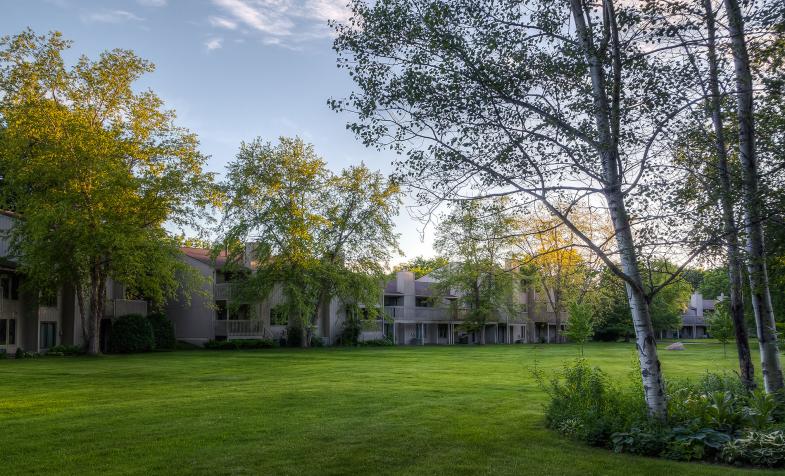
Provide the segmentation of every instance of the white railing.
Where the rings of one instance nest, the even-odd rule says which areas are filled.
[[[270,333],[262,321],[258,319],[252,319],[250,320],[221,320],[215,321],[215,334],[230,337],[270,337]]]
[[[59,309],[56,307],[41,306],[38,310],[38,315],[39,321],[57,321],[59,317]]]
[[[688,326],[695,325],[699,325],[701,326],[706,325],[705,317],[693,316],[682,316],[682,325]]]
[[[136,314],[146,316],[148,312],[147,307],[147,302],[142,300],[112,299],[106,301],[104,312],[105,316],[110,317],[120,317],[132,314]]]
[[[228,300],[231,298],[232,290],[232,283],[218,283],[214,285],[214,300]]]
[[[416,320],[450,320],[452,316],[452,312],[448,309],[444,308],[432,307],[416,307],[414,315]]]
[[[388,317],[401,319],[404,315],[404,308],[401,306],[384,306],[384,312]]]

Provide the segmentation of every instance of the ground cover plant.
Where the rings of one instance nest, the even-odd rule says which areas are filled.
[[[619,453],[628,453],[686,461],[701,460],[741,465],[785,467],[785,407],[780,393],[768,394],[759,388],[751,390],[744,386],[738,376],[729,372],[708,372],[688,379],[676,377],[667,382],[668,411],[665,419],[654,418],[646,411],[640,382],[632,373],[626,378],[613,378],[584,359],[577,359],[564,365],[562,370],[548,375],[541,369],[535,370],[534,376],[551,399],[546,408],[546,425],[558,432],[594,446],[609,448]]]
[[[576,345],[489,345],[485,346],[347,348],[238,350],[229,352],[199,351],[112,355],[96,358],[80,357],[1,360],[2,393],[0,397],[0,461],[4,474],[358,474],[522,474],[609,475],[662,474],[697,475],[777,474],[762,470],[657,459],[593,448],[566,438],[545,427],[544,408],[549,399],[530,374],[534,367],[553,374],[579,354]],[[697,343],[678,353],[662,352],[666,379],[699,377],[708,369],[734,369],[734,358],[723,359],[720,343]],[[588,343],[584,349],[588,363],[602,368],[614,379],[623,379],[637,363],[633,344]]]

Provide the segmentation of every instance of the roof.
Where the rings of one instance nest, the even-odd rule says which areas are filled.
[[[435,295],[431,287],[436,282],[428,281],[423,281],[415,280],[414,283],[415,290],[414,295],[420,297],[431,297]],[[393,279],[385,283],[384,294],[402,296],[404,293],[399,292],[397,286],[397,280]],[[456,297],[451,294],[447,296],[447,298]]]
[[[427,296],[429,297],[433,295],[431,288],[431,282],[427,282],[415,281],[415,296]]]
[[[226,264],[227,259],[227,255],[226,251],[221,251],[214,259],[212,250],[203,248],[185,247],[181,247],[181,251],[187,256],[203,263],[211,267],[220,268]]]

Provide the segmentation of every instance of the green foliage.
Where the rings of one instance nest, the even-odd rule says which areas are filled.
[[[223,340],[221,341],[211,340],[204,344],[204,348],[211,350],[236,350],[259,349],[265,349],[277,347],[277,343],[271,339],[233,339],[231,340]]]
[[[174,296],[182,283],[192,282],[181,277],[194,273],[181,261],[175,240],[165,227],[200,227],[203,207],[215,201],[211,174],[202,171],[206,158],[199,152],[197,136],[175,125],[175,112],[164,109],[163,101],[148,89],[140,89],[136,83],[155,67],[129,50],[104,51],[94,61],[83,55],[69,68],[63,57],[71,44],[56,32],[41,37],[29,30],[0,40],[0,122],[4,125],[0,142],[0,169],[3,175],[0,205],[22,215],[10,234],[11,248],[31,286],[47,290],[66,283],[74,285],[80,298],[94,297],[93,302],[103,303],[102,293],[109,277],[125,284],[158,303]],[[98,324],[104,304],[90,307],[91,316],[83,316],[92,352],[98,352]]]
[[[582,356],[583,354],[583,349],[586,342],[590,339],[594,332],[594,321],[591,306],[585,303],[572,302],[569,306],[569,317],[564,334],[572,342],[578,344]]]
[[[618,452],[661,457],[685,461],[697,460],[734,462],[761,465],[762,455],[773,451],[774,465],[783,465],[776,452],[780,451],[781,437],[765,432],[776,428],[782,420],[781,407],[776,398],[760,390],[748,392],[734,375],[706,374],[698,381],[672,381],[668,387],[668,416],[666,421],[653,420],[647,414],[640,385],[632,374],[629,382],[612,382],[603,371],[588,366],[583,359],[565,366],[563,370],[547,383],[541,371],[537,374],[538,380],[550,397],[550,401],[546,407],[546,422],[549,427],[565,435],[595,446],[609,447]],[[738,440],[741,434],[749,435]]]
[[[358,345],[362,347],[379,347],[394,346],[394,344],[391,337],[384,337],[386,338],[365,340],[358,342]]]
[[[147,317],[153,330],[153,333],[155,341],[155,350],[173,350],[176,346],[176,341],[174,328],[173,324],[164,314],[155,312],[148,315]]]
[[[439,256],[428,258],[422,256],[418,256],[408,261],[398,264],[393,269],[394,272],[401,271],[410,271],[414,273],[415,279],[422,277],[444,267],[448,264],[448,260],[446,258]]]
[[[677,279],[662,287],[652,299],[650,305],[652,324],[655,331],[676,330],[681,328],[682,316],[688,305],[692,291],[691,285],[682,279]],[[646,286],[650,291],[661,286],[676,272],[677,265],[665,260],[656,260],[649,263],[645,271],[647,275]]]
[[[724,267],[720,267],[704,271],[703,278],[698,290],[706,299],[713,299],[722,294],[729,295],[729,288],[730,290],[728,270]]]
[[[621,338],[628,339],[634,334],[627,295],[624,285],[607,267],[601,273],[596,287],[587,297],[593,308],[593,314],[595,318],[594,339],[602,341],[615,341]]]
[[[79,355],[84,353],[84,349],[82,346],[72,345],[58,345],[48,349],[47,355]]]
[[[708,326],[708,331],[711,337],[718,340],[723,346],[723,353],[726,357],[726,346],[728,342],[734,339],[735,332],[732,320],[727,305],[724,303],[716,303],[714,314],[706,318]]]
[[[301,327],[297,326],[290,326],[287,328],[286,339],[286,345],[290,347],[301,347],[304,337],[304,333]]]
[[[155,338],[153,332],[153,328],[149,320],[143,316],[134,314],[117,318],[113,321],[109,337],[108,346],[109,353],[128,353],[149,352],[155,348]]]
[[[243,143],[235,160],[230,163],[223,187],[229,200],[225,209],[223,242],[229,251],[229,266],[241,267],[252,261],[256,268],[239,284],[236,303],[257,301],[269,296],[275,286],[279,286],[285,299],[278,310],[286,316],[290,328],[288,341],[306,343],[319,318],[334,297],[355,305],[363,304],[375,314],[379,284],[386,275],[385,268],[391,254],[398,251],[393,219],[398,211],[400,191],[397,185],[363,165],[350,167],[335,175],[327,169],[324,160],[317,156],[312,146],[297,138],[281,138],[277,145],[257,139],[250,143]],[[294,340],[293,328],[301,329],[307,338]]]
[[[548,382],[542,374],[535,375],[544,391],[549,395],[550,400],[546,408],[546,425],[556,431],[594,446],[610,446],[612,434],[626,432],[649,421],[639,384],[621,387],[613,383],[607,375],[599,369],[591,366],[583,359],[579,359],[567,365]],[[631,443],[621,442],[622,447]]]
[[[722,458],[728,463],[738,463],[769,467],[780,467],[785,466],[785,433],[781,430],[775,430],[766,432],[754,431],[748,432],[742,437],[729,442],[722,448]]]
[[[453,312],[463,312],[463,328],[470,332],[483,329],[485,322],[493,316],[505,315],[516,316],[518,308],[514,302],[515,283],[520,279],[517,270],[506,269],[504,261],[514,240],[508,236],[515,219],[509,210],[509,203],[504,198],[496,200],[457,202],[442,219],[436,229],[435,249],[449,260],[450,264],[434,272],[437,282],[433,283],[436,305],[449,305],[453,308]],[[446,304],[445,298],[452,295],[453,299]]]

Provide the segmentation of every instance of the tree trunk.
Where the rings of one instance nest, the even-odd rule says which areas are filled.
[[[104,314],[105,300],[106,278],[101,268],[100,264],[92,264],[90,271],[90,305],[87,326],[88,333],[87,348],[88,355],[98,355],[101,353],[100,344],[100,322]]]
[[[752,76],[744,31],[744,22],[738,0],[725,0],[725,5],[735,67],[737,107],[739,126],[739,153],[742,175],[742,189],[747,251],[747,264],[751,293],[751,300],[756,322],[761,360],[761,366],[765,390],[770,393],[783,388],[783,379],[776,337],[776,331],[768,281],[762,222],[762,205],[758,187],[758,169],[756,153],[753,108],[753,87]]]
[[[598,153],[602,162],[605,189],[604,193],[614,227],[622,269],[627,278],[625,285],[630,305],[645,399],[650,414],[656,418],[665,419],[667,410],[667,402],[651,319],[648,301],[645,294],[640,273],[629,219],[623,199],[622,186],[622,178],[619,173],[619,160],[618,139],[613,133],[611,111],[602,60],[597,57],[596,49],[592,42],[592,34],[588,29],[584,13],[582,0],[570,0],[570,6],[579,40],[588,64],[592,84],[595,119],[599,144]],[[602,5],[606,10],[605,21],[614,22],[610,29],[615,31],[615,19],[611,0],[606,0]],[[614,67],[620,67],[621,61],[614,61]],[[618,48],[613,47],[614,55],[619,55]]]
[[[625,282],[628,297],[630,306],[642,379],[644,394],[649,411],[655,417],[662,418],[666,417],[667,407],[665,389],[650,313],[649,303],[644,293],[628,217],[620,192],[608,196],[608,205],[615,230],[622,268],[625,273],[634,283]]]
[[[751,389],[755,388],[754,371],[749,345],[749,340],[745,322],[742,297],[743,283],[741,272],[742,261],[740,257],[738,231],[733,206],[731,179],[728,163],[718,81],[718,66],[716,52],[716,25],[711,0],[704,0],[707,26],[707,48],[709,67],[709,92],[711,96],[711,110],[720,182],[720,194],[719,203],[722,213],[728,265],[729,285],[730,283],[729,309],[734,327],[741,381],[746,388]]]

